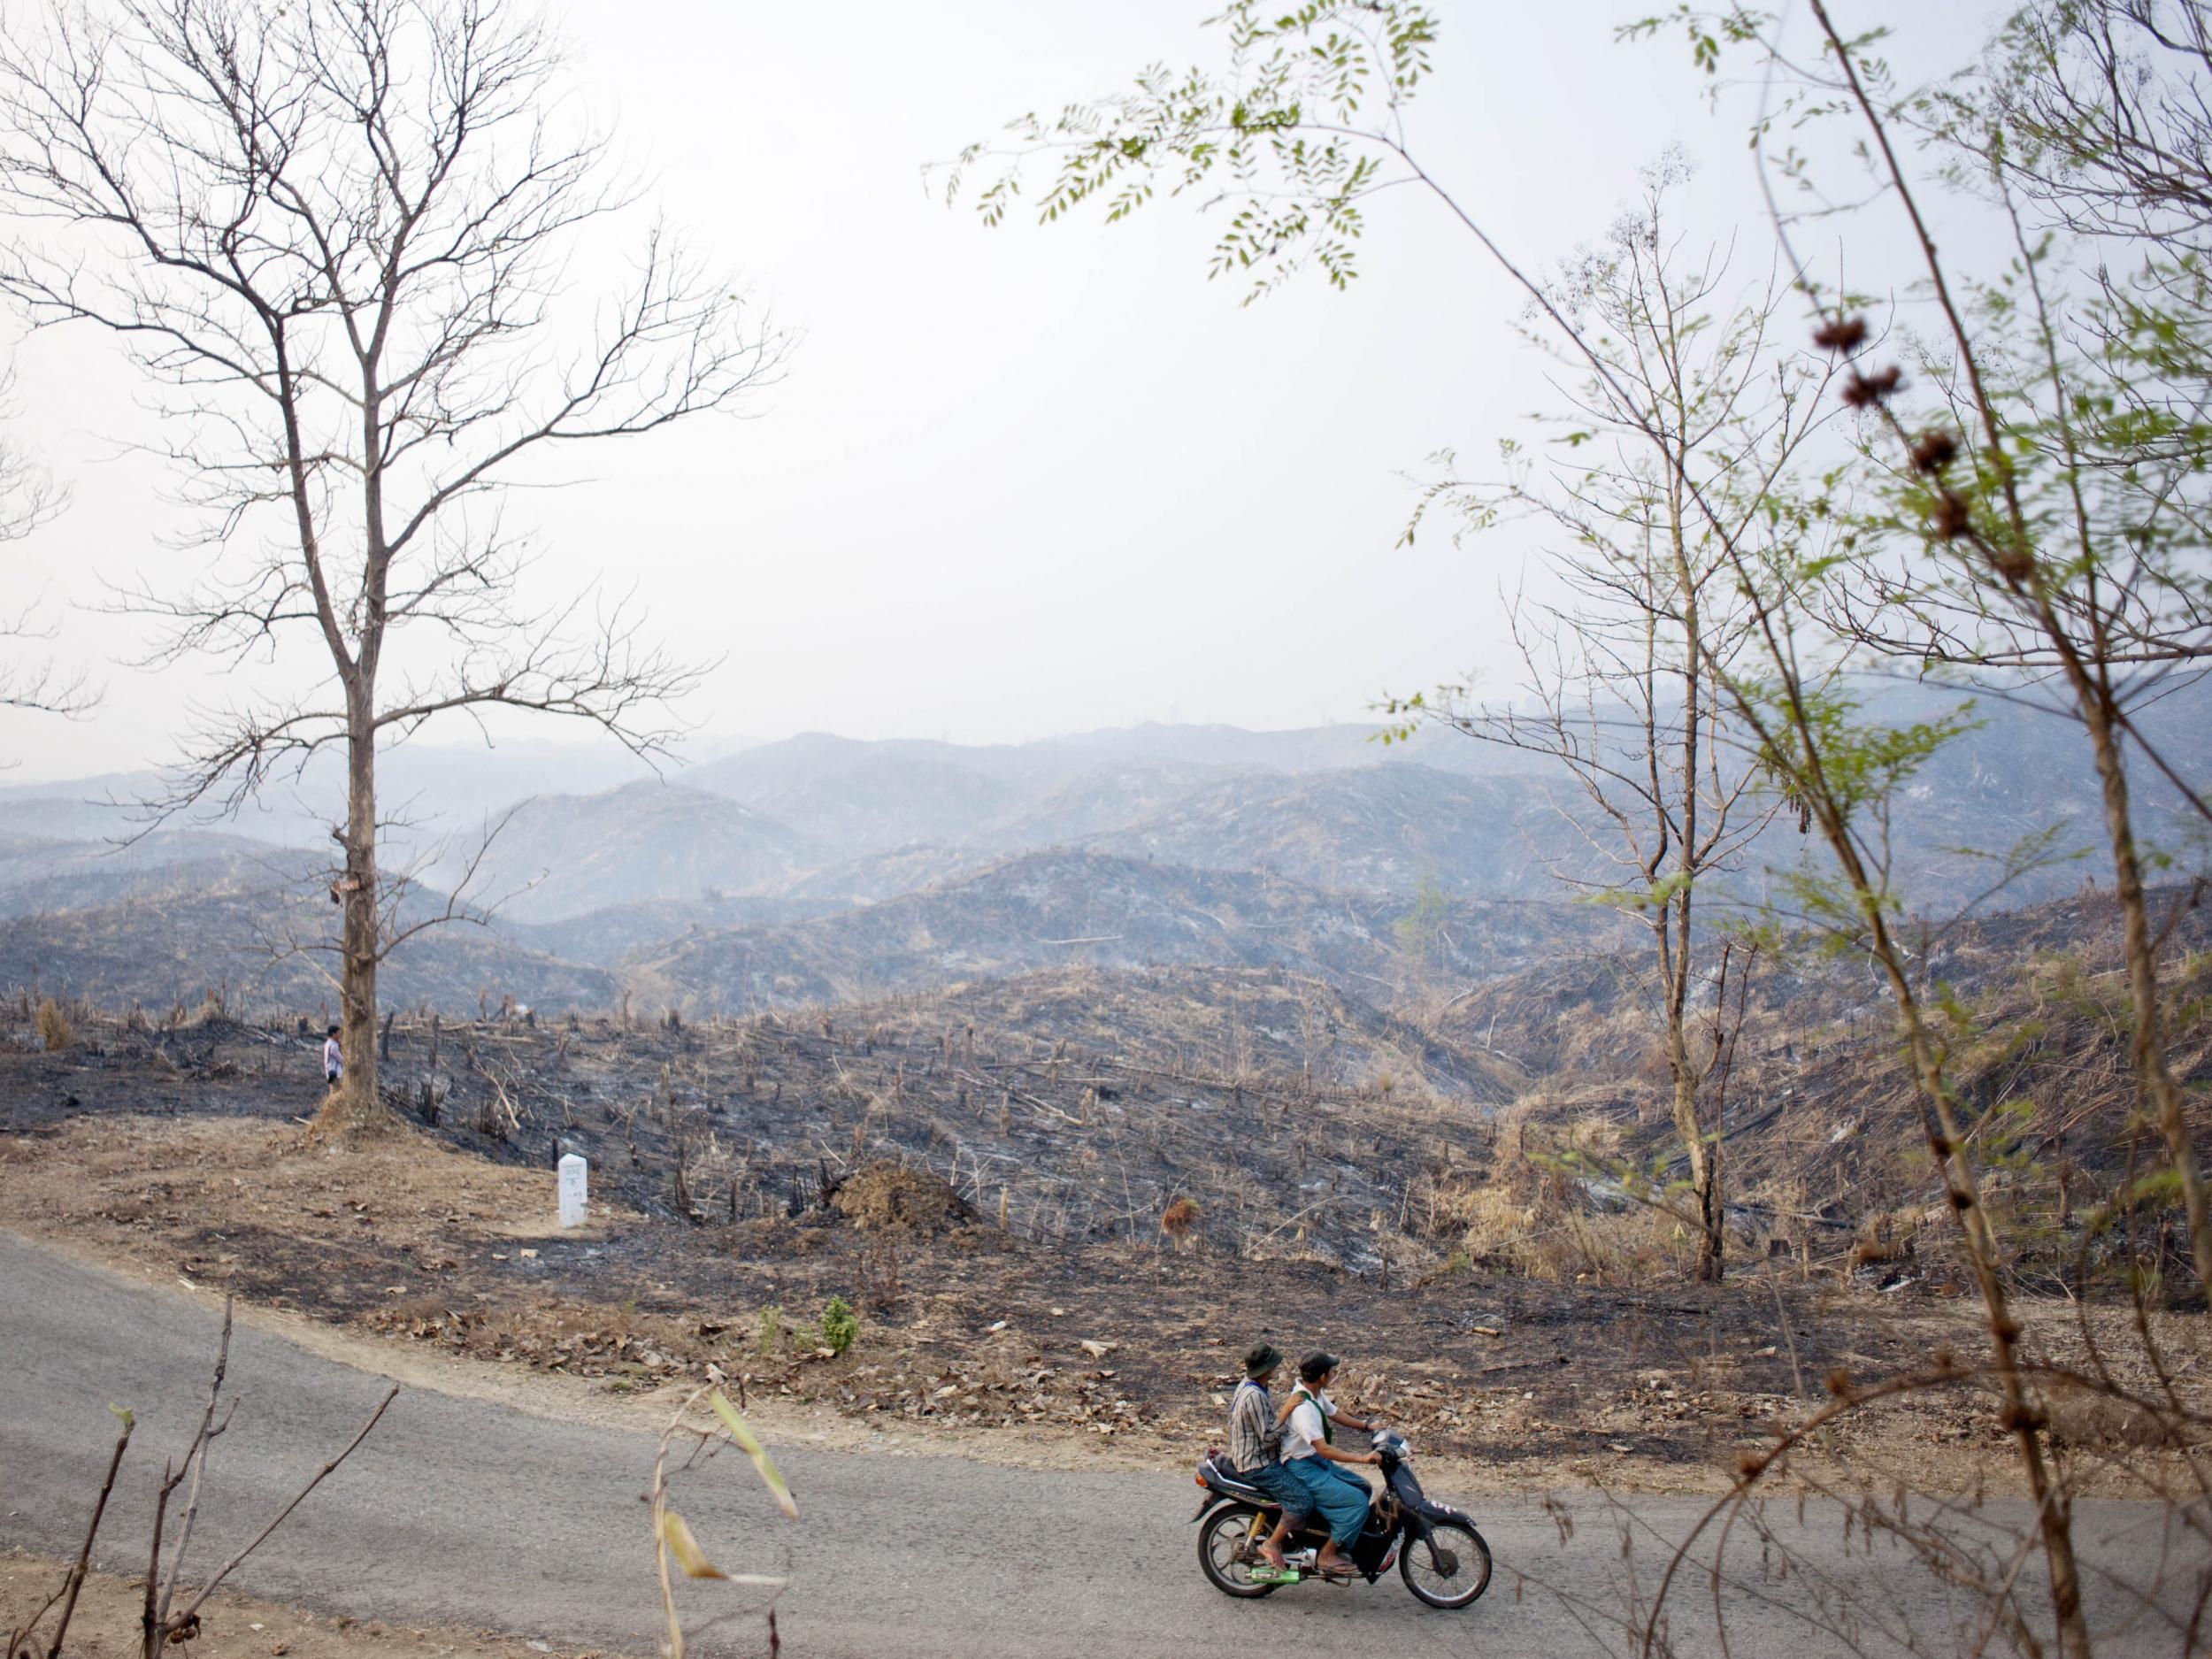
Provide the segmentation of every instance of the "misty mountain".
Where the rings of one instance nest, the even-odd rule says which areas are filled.
[[[291,868],[259,857],[173,864],[122,899],[0,918],[0,984],[81,995],[111,1008],[138,1002],[156,1017],[177,1002],[194,1009],[213,994],[232,1011],[326,1012],[336,1004],[332,978],[338,916],[303,858]],[[421,1003],[456,1010],[509,995],[530,1005],[604,1007],[620,995],[618,979],[603,971],[559,962],[521,945],[495,927],[466,918],[415,934],[386,964],[379,981],[386,1006]],[[443,911],[444,895],[417,887],[402,904],[403,923]]]
[[[1025,797],[1018,807],[985,827],[979,840],[1009,852],[1081,842],[1152,818],[1214,786],[1241,780],[1280,780],[1282,774],[1274,771],[1210,763],[1128,757],[1079,770]]]
[[[733,800],[683,785],[644,781],[595,795],[538,796],[524,802],[474,833],[455,836],[425,872],[427,879],[455,891],[467,879],[466,897],[515,922],[549,921],[640,902],[699,899],[712,892],[754,893],[822,862],[824,851],[783,825]]]
[[[1022,797],[1023,781],[1002,751],[917,741],[864,742],[820,734],[810,734],[746,751],[688,771],[683,779],[689,787],[742,802],[819,845],[846,856],[867,856],[922,842],[964,842]]]
[[[1968,897],[1993,879],[1987,858],[1965,857],[1955,849],[2001,855],[2019,839],[2050,826],[2062,826],[2054,849],[2065,854],[2087,849],[2088,856],[2017,882],[2001,896],[2007,905],[2030,904],[2072,892],[2088,877],[2108,887],[2113,868],[2103,826],[2103,805],[2087,737],[2073,721],[1984,698],[1971,710],[1978,724],[1948,743],[1925,772],[1907,785],[1894,815],[1898,839],[1926,874],[1954,897]],[[2200,863],[2211,829],[2136,749],[2128,758],[2129,780],[2139,838],[2150,850],[2185,856],[2187,868]],[[2212,697],[2192,692],[2147,710],[2139,723],[2164,760],[2201,790],[2212,778]]]
[[[158,780],[151,773],[108,774],[64,782],[0,787],[0,845],[29,842],[65,843],[101,843],[122,840],[145,828],[142,813],[130,804],[157,788]],[[235,835],[245,833],[237,826],[227,826],[222,833]]]
[[[803,738],[742,753],[692,774],[843,855],[777,890],[872,902],[971,870],[990,857],[1064,846],[1222,871],[1269,871],[1320,887],[1411,895],[1431,876],[1452,894],[1505,898],[1565,896],[1555,872],[1612,881],[1621,876],[1590,843],[1611,844],[1608,826],[1586,839],[1576,820],[1595,813],[1563,767],[1445,729],[1425,728],[1409,743],[1379,744],[1379,727],[1335,726],[1260,733],[1216,726],[1145,726],[999,747]],[[2068,722],[1986,697],[1973,710],[1978,724],[1937,757],[1897,802],[1893,826],[1901,882],[1916,902],[1936,910],[1978,899],[1993,879],[1991,860],[2022,835],[2063,820],[2061,847],[2094,846],[2101,812],[2084,737]],[[2185,776],[2212,777],[2212,695],[2198,690],[2151,711],[2144,724]],[[1823,855],[1783,821],[1746,854],[1734,887],[1755,900],[1777,877]],[[2136,790],[2154,843],[2174,849],[2202,838],[2189,810],[2139,757]],[[1869,713],[1893,721],[1920,718],[1959,704],[1963,694],[1927,687],[1876,685],[1869,688]],[[2031,872],[1999,897],[2006,904],[2034,903],[2072,889],[2100,860]]]
[[[1399,936],[1407,902],[1386,895],[1327,893],[1278,879],[1061,850],[1025,855],[959,882],[810,921],[695,935],[624,964],[651,997],[705,1014],[833,1002],[1058,966],[1109,970],[1164,965],[1284,968],[1366,995],[1402,987],[1425,971],[1448,978],[1484,978],[1531,954],[1612,934],[1617,920],[1586,908],[1536,903],[1454,903],[1423,956]]]
[[[588,794],[653,778],[646,764],[619,750],[480,746],[451,748],[403,741],[380,753],[379,803],[393,825],[388,832],[388,863],[402,863],[404,853],[468,831],[528,796],[555,793]],[[159,771],[149,769],[46,783],[0,785],[0,841],[27,836],[88,841],[119,839],[146,827],[142,802],[165,797],[172,784]],[[312,757],[297,775],[282,772],[266,784],[257,799],[233,813],[210,804],[179,813],[165,828],[218,832],[269,844],[321,848],[343,811],[345,784],[342,754],[334,748]]]
[[[787,896],[714,894],[680,899],[648,899],[603,908],[548,922],[518,922],[503,913],[493,923],[500,933],[527,950],[575,964],[609,969],[640,951],[701,933],[804,920],[847,908],[847,900]]]
[[[1527,771],[1525,759],[1445,731],[1423,732],[1409,743],[1381,744],[1379,726],[1336,726],[1254,733],[1230,726],[1147,726],[992,747],[908,740],[870,742],[813,733],[751,749],[689,770],[683,781],[737,799],[848,856],[865,856],[921,844],[965,845],[1008,853],[1061,844],[1130,826],[1208,787],[1237,779],[1417,764],[1481,776]]]
[[[1371,741],[1373,728],[1269,733],[1212,726],[1142,726],[1025,744],[866,743],[818,736],[761,746],[684,773],[684,781],[545,794],[523,801],[506,819],[464,897],[497,911],[481,972],[581,995],[617,970],[649,978],[652,997],[731,1010],[1071,964],[1115,970],[1152,965],[1253,964],[1318,975],[1376,994],[1399,987],[1409,968],[1394,930],[1431,877],[1459,905],[1428,963],[1439,982],[1493,972],[1500,917],[1536,913],[1570,895],[1553,879],[1562,866],[1600,873],[1601,865],[1563,810],[1579,806],[1578,789],[1563,774],[1451,732],[1425,732],[1409,747]],[[257,949],[267,904],[243,901],[296,879],[294,899],[326,926],[327,829],[279,854],[266,837],[276,810],[240,816],[239,829],[172,826],[121,850],[102,839],[128,821],[106,797],[128,794],[129,778],[0,790],[0,918],[97,912],[55,931],[53,950],[19,931],[8,961],[52,976],[62,961],[81,961],[93,984],[165,984],[185,968],[174,948],[188,920],[211,950],[242,963]],[[2063,822],[2059,849],[2088,848],[2013,884],[1992,902],[2029,904],[2108,880],[2100,803],[2079,731],[2044,713],[1985,698],[1977,724],[1909,783],[1891,826],[1901,887],[1911,903],[1935,917],[1980,895],[2000,853],[2024,833]],[[2212,777],[2212,695],[2193,687],[2146,714],[2142,725],[2185,776]],[[2138,757],[2131,769],[2145,839],[2195,860],[2204,830],[2177,793]],[[1822,854],[1785,818],[1747,856],[1733,880],[1753,899],[1781,872]],[[1885,718],[1921,718],[1960,702],[1960,694],[1923,687],[1876,686],[1870,705]],[[452,890],[483,832],[451,833],[424,872],[430,887]],[[435,780],[458,752],[400,749],[394,775]],[[1464,909],[1481,901],[1540,902],[1535,910]],[[424,981],[457,987],[461,971],[449,961]],[[603,979],[562,978],[549,964],[577,964]],[[449,819],[435,801],[414,806],[426,823]],[[392,970],[408,986],[411,945]],[[403,838],[387,865],[407,868]]]
[[[1343,771],[1385,764],[1410,764],[1483,776],[1525,772],[1533,765],[1527,757],[1437,726],[1420,727],[1409,737],[1383,741],[1390,728],[1379,724],[1348,724],[1259,731],[1219,725],[1148,724],[1049,740],[1037,746],[1094,764],[1099,758],[1210,768],[1215,771],[1270,772],[1290,774]]]
[[[164,831],[121,846],[100,841],[0,840],[0,917],[23,916],[119,902],[143,895],[160,895],[174,889],[183,871],[190,870],[191,879],[225,883],[244,879],[272,860],[291,856],[265,844],[231,834],[197,831]]]
[[[1410,894],[1432,877],[1448,893],[1494,897],[1563,897],[1545,858],[1581,857],[1586,849],[1549,803],[1550,792],[1525,780],[1473,778],[1409,763],[1287,777],[1240,777],[1202,789],[1162,814],[1095,840],[1095,850],[1209,869],[1265,872],[1320,888]]]

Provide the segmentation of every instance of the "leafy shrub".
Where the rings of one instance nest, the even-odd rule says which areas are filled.
[[[37,1012],[37,1025],[45,1049],[50,1052],[60,1052],[72,1047],[75,1040],[75,1034],[66,1018],[53,999],[50,997],[42,1001]]]
[[[834,1294],[825,1306],[818,1326],[822,1346],[841,1355],[851,1347],[858,1333],[859,1325],[857,1316],[843,1296]]]
[[[784,1328],[782,1311],[779,1305],[763,1306],[759,1315],[758,1344],[761,1353],[765,1356],[773,1356],[780,1349],[783,1342]]]

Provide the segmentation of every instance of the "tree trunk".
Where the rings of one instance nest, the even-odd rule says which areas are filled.
[[[376,856],[375,732],[365,695],[356,696],[348,747],[349,787],[347,818],[342,837],[345,863],[338,883],[342,910],[341,1041],[344,1059],[344,1077],[335,1098],[326,1110],[325,1121],[342,1134],[374,1131],[392,1125],[397,1118],[382,1102],[379,1093],[376,1034],[377,979],[380,953]]]
[[[1721,1152],[1717,1137],[1705,1153],[1705,1171],[1698,1184],[1697,1194],[1702,1226],[1697,1274],[1699,1282],[1720,1284],[1724,1277],[1724,1220],[1720,1182]]]
[[[1724,1276],[1724,1238],[1719,1183],[1720,1148],[1717,1134],[1709,1146],[1702,1134],[1697,1104],[1699,1074],[1692,1069],[1689,1050],[1687,995],[1694,939],[1692,908],[1701,860],[1699,846],[1700,766],[1706,706],[1703,626],[1699,582],[1691,567],[1685,532],[1685,489],[1689,461],[1687,436],[1693,421],[1677,380],[1675,406],[1678,448],[1671,455],[1669,488],[1670,547],[1684,634],[1683,724],[1680,745],[1678,870],[1683,884],[1671,902],[1676,933],[1674,983],[1668,987],[1669,1048],[1675,1090],[1674,1121],[1688,1154],[1701,1224],[1696,1282],[1718,1284]]]
[[[1701,1233],[1695,1279],[1702,1283],[1720,1283],[1724,1271],[1724,1239],[1719,1187],[1719,1148],[1717,1141],[1709,1145],[1702,1133],[1697,1110],[1697,1080],[1690,1066],[1686,1033],[1678,1010],[1671,1007],[1668,1041],[1673,1079],[1672,1120],[1688,1158],[1694,1190],[1697,1200]]]
[[[2066,1659],[2090,1659],[2092,1648],[2082,1607],[2079,1571],[2071,1535],[2071,1494],[2053,1474],[2044,1445],[2045,1419],[2023,1376],[2019,1324],[2011,1312],[1998,1268],[1997,1248],[1936,1048],[1882,915],[1876,910],[1867,916],[1877,956],[1891,982],[1906,1046],[1924,1105],[1928,1137],[1947,1185],[1948,1199],[1962,1225],[1988,1321],[2002,1405],[2000,1423],[2012,1436],[2020,1455],[2045,1549],[2060,1654]]]
[[[1937,1040],[1929,1031],[1906,964],[1880,903],[1870,901],[1877,887],[1818,767],[1819,750],[1793,686],[1792,722],[1796,742],[1814,759],[1810,796],[1824,837],[1860,902],[1873,955],[1888,982],[1901,1034],[1920,1100],[1926,1138],[1962,1233],[1987,1321],[1993,1363],[2001,1400],[2000,1425],[2011,1435],[2021,1460],[2045,1553],[2060,1654],[2066,1659],[2091,1659],[2092,1645],[2082,1605],[2079,1571],[2071,1534],[2071,1501],[2062,1468],[2055,1472],[2045,1446],[2046,1420],[2024,1374],[2020,1325],[2013,1314],[2001,1273],[1997,1239],[1984,1205],[1967,1139],[1958,1119]]]
[[[2201,1290],[2212,1310],[2212,1217],[2208,1216],[2208,1197],[2185,1115],[2184,1095],[2167,1061],[2164,1047],[2155,941],[2132,833],[2129,791],[2116,726],[2101,698],[2093,694],[2081,699],[2101,783],[2124,927],[2124,946],[2134,1014],[2131,1056],[2144,1104],[2158,1125],[2180,1181],[2193,1256]]]

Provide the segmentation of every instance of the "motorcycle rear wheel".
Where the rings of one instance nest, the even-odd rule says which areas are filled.
[[[1250,1574],[1257,1557],[1256,1544],[1271,1525],[1258,1510],[1248,1504],[1229,1502],[1210,1511],[1202,1525],[1197,1544],[1198,1561],[1208,1581],[1227,1596],[1254,1598],[1271,1594],[1279,1586],[1253,1582]]]
[[[1427,1606],[1453,1610],[1469,1606],[1486,1592],[1492,1576],[1492,1559],[1486,1542],[1471,1523],[1444,1518],[1432,1523],[1432,1538],[1426,1540],[1409,1536],[1403,1542],[1399,1559],[1401,1576],[1410,1593]]]

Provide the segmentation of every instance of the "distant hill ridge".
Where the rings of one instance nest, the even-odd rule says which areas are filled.
[[[1071,947],[1039,941],[1115,933],[1074,966],[1276,966],[1387,995],[1406,972],[1396,928],[1431,890],[1453,905],[1451,927],[1487,903],[1562,902],[1561,873],[1617,880],[1573,821],[1586,809],[1573,780],[1517,754],[1434,727],[1388,746],[1362,725],[1253,733],[1222,726],[1146,726],[999,746],[803,734],[654,779],[598,758],[400,748],[386,758],[388,795],[423,827],[387,841],[386,866],[461,897],[472,914],[496,906],[496,926],[475,928],[475,972],[611,995],[615,972],[643,974],[674,1002],[737,1010],[1069,964]],[[193,948],[247,960],[285,883],[287,930],[326,928],[327,826],[310,810],[328,780],[313,768],[264,804],[219,826],[181,819],[119,849],[114,841],[143,830],[122,803],[150,778],[0,787],[1,984],[68,970],[89,987],[165,985]],[[1955,849],[1997,850],[2058,818],[2072,820],[2061,844],[2091,849],[2086,863],[2055,863],[1999,896],[2010,906],[2060,896],[2101,869],[2094,785],[2071,726],[2004,703],[1985,703],[1982,721],[1911,782],[1891,826],[1893,851],[1913,901],[1937,910],[1980,893],[1992,866]],[[2212,776],[2212,686],[2177,693],[2144,719],[2184,776]],[[2194,825],[2160,780],[2146,774],[2139,790],[2146,841],[2185,849]],[[1769,832],[1736,880],[1748,894],[1813,851],[1787,822]],[[1493,972],[1494,951],[1518,949],[1490,917],[1475,950],[1444,937],[1429,968],[1439,974]],[[1956,702],[1955,693],[1878,687],[1884,708],[1902,718]]]

